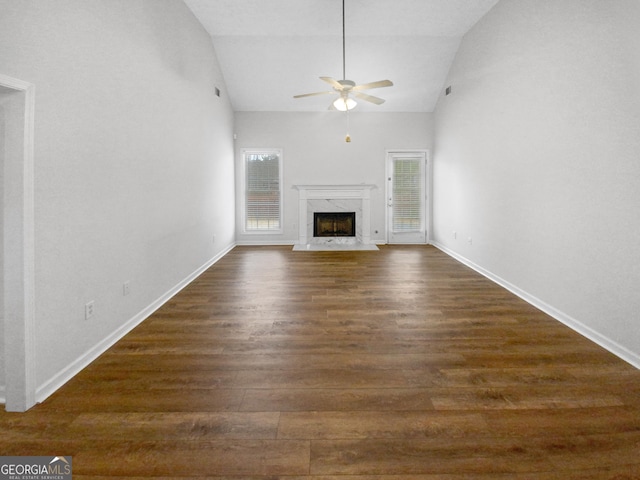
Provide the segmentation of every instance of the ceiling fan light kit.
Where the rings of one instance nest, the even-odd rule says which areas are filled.
[[[333,87],[333,91],[325,91],[305,94],[295,95],[294,98],[300,98],[321,95],[338,93],[339,97],[329,106],[329,110],[337,110],[343,112],[347,112],[357,106],[357,102],[350,96],[351,94],[355,97],[361,100],[378,105],[385,103],[384,99],[363,93],[362,90],[368,90],[378,88],[394,86],[390,80],[382,80],[365,84],[357,85],[354,81],[346,79],[346,46],[345,23],[345,0],[342,0],[342,26],[343,54],[343,80],[337,80],[331,77],[320,77],[320,79],[328,83]],[[347,133],[346,142],[352,141]]]
[[[357,102],[351,98],[347,97],[340,97],[333,102],[333,107],[338,110],[343,112],[354,108],[357,106]]]

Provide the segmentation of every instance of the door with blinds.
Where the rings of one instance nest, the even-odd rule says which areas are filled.
[[[410,244],[426,243],[427,239],[427,204],[426,199],[427,156],[425,151],[417,151],[415,152],[388,152],[387,157],[387,229],[387,242],[393,244],[405,243]]]

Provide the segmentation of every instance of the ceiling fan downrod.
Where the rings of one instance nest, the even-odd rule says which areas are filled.
[[[342,0],[342,26],[343,48],[343,80],[346,80],[346,40],[345,17],[345,0]]]

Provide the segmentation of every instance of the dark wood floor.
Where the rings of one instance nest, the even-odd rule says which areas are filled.
[[[73,455],[74,478],[194,478],[379,480],[542,479],[640,479],[640,372],[476,273],[429,246],[387,247],[377,252],[292,252],[290,247],[238,247],[44,403],[24,414],[0,413],[0,455]]]

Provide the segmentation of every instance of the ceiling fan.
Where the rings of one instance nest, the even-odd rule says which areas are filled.
[[[345,15],[345,0],[342,0],[342,19],[343,59],[343,80],[337,80],[331,77],[318,77],[333,87],[333,91],[326,91],[296,95],[293,98],[300,98],[321,95],[338,93],[339,97],[330,105],[329,110],[347,111],[356,107],[357,103],[350,95],[360,99],[380,106],[385,100],[381,98],[363,93],[362,90],[368,90],[377,88],[393,86],[393,83],[389,80],[384,80],[358,85],[354,81],[346,79]]]

